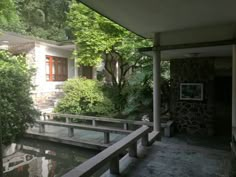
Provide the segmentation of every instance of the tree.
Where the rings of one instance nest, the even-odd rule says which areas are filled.
[[[21,19],[22,24],[24,25],[25,31],[28,34],[38,37],[46,39],[54,40],[59,41],[67,40],[68,39],[67,30],[68,30],[65,25],[66,18],[66,14],[68,10],[69,4],[70,1],[66,0],[53,0],[55,1],[47,0],[15,0],[16,4],[17,10]]]
[[[3,29],[7,30],[8,29],[13,29],[20,28],[20,24],[19,17],[17,13],[15,5],[13,1],[11,0],[1,0],[0,3],[0,28]]]
[[[20,56],[13,56],[9,53],[4,51],[0,51],[0,101],[1,109],[0,114],[2,126],[2,136],[4,144],[11,142],[24,133],[25,130],[34,122],[34,118],[39,115],[33,106],[33,102],[30,93],[32,87],[31,82],[32,71],[28,68],[24,57]]]
[[[4,29],[7,28],[8,28],[14,25],[17,26],[19,21],[14,4],[11,0],[1,0],[0,3],[0,28]],[[3,175],[3,168],[2,153],[2,149],[3,135],[2,122],[4,117],[0,114],[0,177],[4,176]],[[1,109],[0,112],[2,112]]]
[[[65,24],[67,13],[69,9],[70,0],[53,0],[55,1],[49,0],[1,0],[0,5],[0,28],[7,31],[11,31],[24,34],[30,35],[41,38],[46,39],[52,40],[61,41],[67,40],[73,38],[69,28]]]
[[[78,65],[94,66],[104,61],[105,65],[105,70],[111,75],[112,81],[113,86],[115,87],[117,98],[121,98],[123,89],[127,83],[127,74],[141,63],[143,62],[146,57],[144,57],[136,51],[138,47],[143,47],[151,45],[151,42],[140,37],[130,32],[122,27],[118,25],[106,18],[98,14],[85,6],[77,3],[73,1],[67,18],[68,24],[71,28],[76,38],[75,42],[78,47],[74,54],[77,58]],[[116,79],[114,69],[111,64],[116,60],[119,64],[119,80]],[[117,108],[121,110],[123,106],[122,100]]]
[[[131,76],[125,89],[125,93],[127,96],[127,101],[125,105],[125,107],[122,114],[130,119],[134,119],[139,120],[143,115],[147,115],[150,119],[150,121],[152,121],[153,113],[153,79],[152,64],[152,60],[150,60],[144,64],[137,69]],[[169,71],[170,63],[167,61],[162,61],[161,64],[161,91],[160,89],[161,95],[161,114],[163,115],[168,113],[169,112],[170,92],[170,75]]]

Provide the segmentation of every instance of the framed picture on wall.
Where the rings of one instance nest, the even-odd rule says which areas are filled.
[[[180,86],[180,100],[184,100],[197,101],[203,101],[203,83],[181,83]]]

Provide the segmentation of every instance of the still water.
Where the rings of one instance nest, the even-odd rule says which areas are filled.
[[[23,139],[19,141],[8,146],[4,148],[4,156],[3,160],[4,168],[4,177],[59,177],[61,176],[73,168],[77,166],[86,160],[98,153],[98,152],[93,151],[76,147],[73,147],[59,144],[36,140],[30,139]]]

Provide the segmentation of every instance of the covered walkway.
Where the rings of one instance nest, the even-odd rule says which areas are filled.
[[[202,1],[190,0],[175,1],[171,0],[153,0],[149,1],[139,0],[123,0],[115,1],[105,0],[101,1],[87,0],[78,0],[99,13],[142,37],[152,39],[154,46],[140,49],[141,52],[153,56],[153,132],[159,133],[161,129],[161,95],[160,93],[161,81],[160,77],[161,71],[160,65],[162,60],[170,60],[173,71],[178,71],[171,75],[172,80],[177,82],[171,83],[171,96],[171,102],[170,107],[171,117],[175,122],[180,132],[184,129],[190,134],[195,134],[209,136],[220,134],[219,132],[224,132],[220,135],[228,134],[231,139],[232,152],[236,155],[236,135],[235,131],[236,125],[236,14],[235,12],[236,0],[215,1],[209,0]],[[226,177],[230,162],[230,158],[234,158],[230,151],[219,150],[176,142],[174,143],[162,141],[163,142],[156,142],[152,148],[148,150],[147,157],[138,161],[131,172],[124,176],[143,177],[221,177]],[[226,105],[224,101],[218,103],[217,96],[222,95],[223,100],[228,96],[221,94],[226,92],[230,93],[227,99],[227,108],[225,111],[222,105]],[[223,81],[228,80],[228,92],[225,87],[216,94],[220,86],[226,86],[223,83],[213,84],[222,79]],[[176,68],[175,65],[178,62],[182,62]],[[214,72],[218,69],[225,72]],[[229,65],[225,66],[228,60]],[[216,60],[220,60],[219,64]],[[220,119],[217,118],[222,115]]]
[[[208,148],[206,143],[205,146],[191,145],[188,143],[198,144],[198,142],[194,140],[189,140],[189,143],[182,139],[174,138],[169,139],[165,139],[161,142],[156,142],[153,146],[148,149],[148,152],[142,160],[136,162],[123,176],[136,177],[200,177],[228,177],[231,166],[230,165],[230,150],[219,150],[226,148],[221,145],[218,147],[221,149]],[[209,141],[209,146],[211,146],[211,141]],[[199,142],[199,145],[202,145],[202,142]]]

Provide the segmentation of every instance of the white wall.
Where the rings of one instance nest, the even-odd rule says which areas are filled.
[[[55,91],[56,86],[59,85],[63,84],[63,81],[51,82],[53,81],[46,81],[46,55],[55,56],[59,57],[68,58],[68,78],[70,78],[74,77],[74,61],[70,59],[72,52],[73,51],[63,50],[63,49],[51,46],[46,45],[48,44],[36,43],[35,48],[35,58],[36,70],[35,83],[36,87],[35,92],[38,93]]]
[[[30,67],[28,68],[32,68],[36,69],[36,65],[35,52],[35,47],[34,44],[31,50],[27,52],[26,56],[27,60],[27,65]],[[36,81],[36,75],[35,75],[31,77],[32,81],[32,84],[35,85]]]

